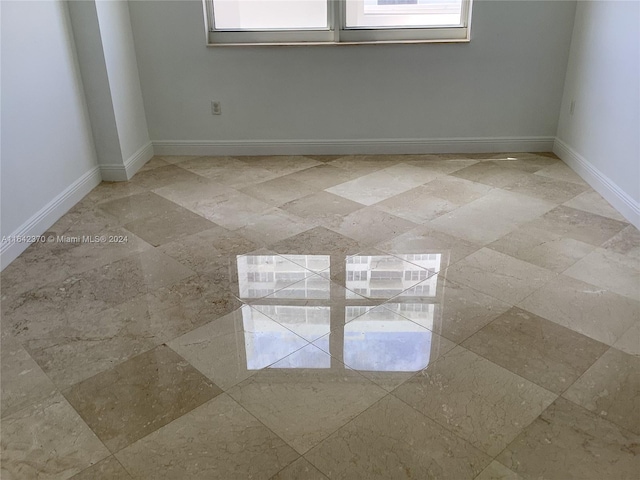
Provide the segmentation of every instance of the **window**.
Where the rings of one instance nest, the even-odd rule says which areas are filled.
[[[361,43],[429,42],[455,42],[468,41],[470,37],[471,0],[204,0],[208,43],[212,45],[265,44],[338,44]]]

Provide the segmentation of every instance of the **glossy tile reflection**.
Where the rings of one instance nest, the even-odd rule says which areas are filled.
[[[50,228],[53,233],[71,235],[117,235],[129,238],[122,244],[40,242],[28,248],[1,276],[1,477],[81,479],[380,479],[487,480],[636,478],[638,450],[638,358],[640,354],[639,232],[553,154],[486,153],[438,155],[215,157],[162,156],[149,161],[129,183],[103,183]]]

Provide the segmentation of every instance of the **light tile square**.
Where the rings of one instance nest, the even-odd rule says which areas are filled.
[[[632,479],[637,473],[637,455],[634,451],[640,439],[635,435],[560,397],[524,430],[496,459],[520,475],[525,478],[548,478],[556,480],[562,480],[571,478],[587,480],[601,480],[607,478]]]
[[[483,248],[450,267],[446,272],[445,277],[454,282],[468,286],[476,290],[513,305],[522,300],[554,278],[555,274],[548,270],[489,249]]]
[[[330,478],[338,478],[358,480],[403,480],[407,478],[435,478],[474,479],[492,459],[465,441],[392,396],[388,396],[336,432],[305,456],[313,464]]]
[[[462,343],[464,347],[513,372],[559,395],[568,388],[608,349],[606,345],[521,309],[515,307],[499,317]]]
[[[305,346],[308,342],[257,310],[244,305],[242,308],[192,331],[169,342],[168,346],[178,353],[217,385],[226,390],[299,349]]]
[[[517,306],[594,339],[612,346],[640,317],[640,302],[616,294],[584,282],[560,275],[519,303]]]
[[[497,455],[532,421],[549,405],[555,400],[556,395],[459,346],[442,356],[421,373],[413,377],[394,391],[394,395],[491,456]]]
[[[299,452],[304,453],[384,396],[386,392],[364,377],[339,363],[333,363],[331,357],[313,345],[309,345],[237,385],[228,392],[233,398]]]
[[[217,397],[117,453],[116,457],[134,478],[153,480],[160,478],[207,480],[227,480],[231,478],[250,478],[258,480],[267,480],[293,461],[298,457],[294,450],[229,397],[224,393]]]
[[[109,456],[109,452],[61,394],[57,393],[2,419],[2,430],[0,459],[2,463],[2,476],[11,479],[49,478],[66,479]]]
[[[640,391],[640,358],[611,348],[564,393],[564,397],[623,428],[640,435],[640,403],[637,398]]]

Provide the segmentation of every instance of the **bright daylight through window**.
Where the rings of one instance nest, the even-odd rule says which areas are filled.
[[[205,0],[208,42],[213,45],[222,44],[258,44],[333,43],[337,44],[352,43],[404,42],[428,41],[433,42],[469,41],[471,9],[471,0]]]

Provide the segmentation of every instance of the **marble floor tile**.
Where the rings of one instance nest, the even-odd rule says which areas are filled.
[[[259,480],[267,480],[297,458],[298,454],[282,440],[257,420],[225,393],[217,397],[117,453],[116,457],[134,478],[154,480],[167,479],[220,480],[244,480],[248,478]]]
[[[419,186],[405,192],[375,204],[375,208],[413,222],[417,224],[421,224],[438,217],[459,207],[460,205],[434,195],[429,192],[425,186]]]
[[[279,177],[274,179],[244,187],[241,191],[253,197],[277,207],[289,202],[308,195],[315,190],[320,190],[298,181],[289,178]]]
[[[1,397],[0,404],[2,418],[10,414],[45,399],[56,392],[55,386],[24,348],[15,340],[6,335],[2,339],[0,346],[0,361]]]
[[[173,285],[149,292],[146,297],[147,302],[154,307],[155,311],[163,312],[162,317],[166,322],[164,327],[167,331],[166,339],[172,338],[232,312],[241,306],[241,302],[237,299],[238,293],[238,286],[233,273],[226,272],[221,274],[217,272],[186,279]],[[173,324],[173,328],[167,327]]]
[[[279,174],[260,168],[250,166],[238,161],[233,164],[232,169],[227,166],[220,168],[212,168],[203,175],[220,184],[235,188],[241,188],[246,187],[255,183],[263,182],[272,179],[277,178]]]
[[[294,180],[318,189],[324,189],[350,181],[359,174],[326,164],[316,166],[289,174],[280,178]]]
[[[435,179],[436,175],[426,169],[404,164],[398,164],[393,166],[374,172],[326,189],[327,192],[338,195],[361,204],[369,206],[412,189],[417,186]]]
[[[152,348],[161,342],[161,337],[155,327],[157,321],[149,310],[143,295],[121,305],[87,317],[80,316],[70,318],[66,316],[52,317],[45,323],[33,319],[26,323],[13,326],[14,335],[25,345],[33,357],[56,385],[64,388],[112,367],[129,358]]]
[[[366,207],[345,216],[339,221],[333,223],[329,228],[357,241],[362,245],[373,245],[388,240],[416,227],[416,224],[410,221],[379,210],[375,207]]]
[[[34,243],[24,253],[5,268],[0,274],[0,297],[4,303],[26,292],[56,281],[62,281],[72,275],[65,262],[50,249]]]
[[[221,166],[215,166],[207,165],[202,173],[199,174],[220,184],[235,188],[243,188],[253,184],[277,178],[280,174],[272,172],[263,168],[253,167],[234,158],[232,163]]]
[[[554,278],[555,274],[548,270],[489,249],[483,248],[453,265],[446,272],[445,277],[454,282],[465,285],[510,304],[514,304],[522,300]]]
[[[627,353],[631,355],[640,356],[640,320],[631,326],[619,339],[613,346],[617,349]]]
[[[475,478],[491,460],[487,455],[394,397],[387,396],[343,427],[305,455],[307,459],[330,478],[349,480],[398,480],[410,478],[433,479],[450,479],[462,480]]]
[[[48,398],[16,412],[2,419],[2,432],[0,458],[2,465],[0,469],[3,479],[67,479],[105,458],[109,456],[109,452],[61,394],[54,394]]]
[[[527,179],[531,175],[518,168],[511,168],[500,163],[502,162],[487,161],[478,163],[454,172],[450,175],[460,178],[494,187],[503,187],[510,184]]]
[[[222,185],[237,188],[241,188],[254,183],[263,182],[277,177],[277,174],[261,168],[252,167],[241,161],[232,157],[197,157],[179,163],[180,167],[197,174],[210,179]]]
[[[442,265],[441,268],[447,268],[450,263],[454,263],[471,254],[480,249],[481,246],[439,231],[427,226],[421,226],[409,231],[390,240],[376,245],[377,249],[394,254],[440,254],[442,259],[446,259],[447,263]]]
[[[154,156],[145,163],[136,173],[145,172],[145,171],[160,167],[171,165],[171,163],[165,160],[160,157]]]
[[[169,165],[160,167],[140,172],[131,179],[129,180],[132,185],[136,185],[148,190],[159,188],[170,184],[185,181],[192,181],[197,180],[198,176],[186,170],[174,165]]]
[[[403,300],[403,303],[395,303],[392,299],[390,304],[385,304],[386,308],[391,308],[398,313],[456,343],[460,343],[508,310],[510,305],[495,298],[477,291],[464,285],[447,280],[440,274],[436,280],[435,291],[432,299],[413,300],[409,299]]]
[[[628,225],[625,223],[595,214],[561,205],[546,213],[539,218],[531,221],[526,225],[560,235],[567,238],[572,238],[596,246],[598,246],[610,239],[617,234]]]
[[[127,299],[132,297],[134,292],[145,292],[155,289],[172,285],[193,275],[194,272],[171,258],[153,249],[137,254],[96,269],[85,272],[78,276],[84,281],[91,285],[93,290],[96,294],[96,299],[101,298],[108,303],[120,303],[121,299]]]
[[[578,196],[590,188],[588,186],[559,180],[556,180],[543,176],[530,175],[501,187],[505,190],[515,192],[556,203],[560,203],[565,202]]]
[[[322,165],[324,163],[305,156],[290,155],[292,156],[239,156],[235,158],[248,165],[261,168],[272,172],[278,175],[284,175],[316,166]]]
[[[477,476],[475,480],[523,480],[523,478],[517,474],[500,463],[494,460],[490,463],[488,467],[483,470],[480,475]]]
[[[613,345],[640,317],[640,302],[616,294],[584,282],[560,275],[519,303],[517,306],[608,345]]]
[[[192,479],[380,479],[486,480],[635,478],[638,437],[637,373],[640,354],[640,234],[553,153],[502,152],[428,155],[364,155],[239,157],[155,156],[128,182],[102,182],[44,233],[55,240],[32,245],[0,274],[0,335],[2,478]],[[125,243],[70,242],[56,237],[127,236]]]
[[[275,475],[271,480],[328,480],[328,477],[327,477],[305,459],[301,457]]]
[[[328,226],[341,222],[343,217],[364,207],[364,205],[325,191],[321,191],[301,198],[285,204],[281,206],[282,209],[306,220]]]
[[[61,282],[55,282],[23,294],[13,300],[2,303],[2,320],[4,328],[9,328],[16,336],[28,328],[45,327],[47,323],[40,320],[47,317],[48,322],[63,322],[69,319],[78,319],[121,304],[139,295],[164,286],[169,286],[194,275],[192,271],[170,258],[154,250],[150,250],[68,278]]]
[[[57,241],[57,236],[75,235],[73,236],[97,234],[119,226],[123,223],[118,217],[107,212],[101,209],[99,205],[96,207],[88,205],[81,201],[49,228],[43,235],[46,237],[53,236],[56,241],[51,242],[48,238],[46,244],[55,251],[61,248],[66,248],[66,245]]]
[[[63,262],[64,270],[71,274],[80,273],[116,261],[134,254],[150,250],[152,245],[125,228],[115,227],[93,234],[93,232],[86,234],[68,231],[68,234],[76,238],[80,237],[80,241],[65,243],[65,247],[56,251],[55,256]],[[91,239],[82,238],[85,236]]]
[[[618,294],[640,301],[640,260],[603,249],[596,249],[566,270],[564,275],[601,287]]]
[[[144,193],[145,189],[139,186],[126,182],[107,182],[103,181],[81,200],[81,204],[95,206],[108,201],[126,197],[132,195]]]
[[[187,160],[198,158],[200,157],[198,156],[182,155],[183,156],[177,155],[159,155],[157,157],[165,161],[170,164],[178,164]]]
[[[525,478],[543,478],[551,480],[601,480],[606,478],[625,479],[636,478],[638,469],[637,452],[639,437],[560,397],[532,423],[498,456],[497,460]]]
[[[344,156],[328,162],[328,165],[340,168],[354,174],[361,176],[381,170],[390,167],[399,163],[402,161],[399,156],[387,155],[356,155],[354,156]]]
[[[127,230],[138,236],[153,246],[157,246],[174,241],[178,240],[184,237],[214,227],[213,223],[203,217],[183,208],[180,208],[166,214],[132,221],[124,225]]]
[[[161,346],[131,359],[109,370],[83,381],[64,391],[64,396],[107,447],[113,452],[118,451],[208,401],[222,392],[220,388],[206,378],[185,360],[166,346]]]
[[[436,173],[443,174],[450,174],[456,171],[475,164],[478,163],[478,160],[469,158],[463,158],[464,156],[453,155],[449,156],[445,155],[403,155],[401,157],[403,163],[424,168]],[[447,177],[451,179],[455,177]]]
[[[488,245],[488,248],[511,256],[529,263],[560,273],[587,255],[594,249],[592,245],[533,227],[521,227]]]
[[[441,176],[434,180],[423,185],[422,187],[425,192],[429,194],[460,206],[471,202],[485,195],[493,188],[489,186],[449,175]]]
[[[559,395],[568,388],[608,349],[606,345],[521,309],[515,307],[499,317],[462,343],[464,347],[513,372]]]
[[[509,233],[528,221],[534,220],[555,207],[553,203],[519,194],[498,189],[494,189],[482,197],[476,200],[431,221],[428,225],[433,228],[473,243],[484,245],[492,242]]]
[[[70,480],[130,480],[132,478],[115,457],[111,456],[103,460],[75,475]]]
[[[640,232],[634,226],[630,225],[602,245],[602,248],[640,260]]]
[[[303,155],[306,157],[318,161],[325,163],[327,163],[337,159],[340,158],[344,157],[346,155]]]
[[[255,243],[263,244],[268,246],[280,241],[308,230],[316,226],[313,222],[305,220],[299,217],[279,208],[274,208],[265,212],[259,217],[247,221],[246,226],[236,231],[239,234]]]
[[[271,245],[270,249],[280,254],[324,255],[333,254],[343,255],[354,254],[360,251],[362,247],[357,241],[338,233],[323,227],[316,227]]]
[[[640,403],[638,397],[640,390],[640,358],[611,348],[564,393],[563,397],[576,403],[612,422],[617,424],[621,427],[640,435]]]
[[[210,203],[215,199],[224,195],[232,195],[238,192],[228,185],[201,176],[197,176],[192,180],[174,183],[153,190],[153,192],[161,197],[174,203],[179,206],[186,208],[193,211],[199,206]]]
[[[560,159],[552,153],[549,155],[541,155],[537,153],[521,152],[509,152],[505,153],[500,153],[493,156],[491,161],[498,165],[511,168],[517,168],[530,173],[533,173],[538,171],[545,167],[561,163]]]
[[[177,204],[153,192],[147,192],[139,194],[132,195],[102,203],[98,207],[98,209],[112,216],[123,224],[137,220],[152,217],[164,215],[171,212],[182,211]]]
[[[259,244],[246,238],[237,232],[233,232],[222,227],[215,225],[211,228],[185,237],[179,240],[162,245],[159,250],[168,256],[176,260],[185,266],[200,274],[215,273],[222,269],[229,270],[232,266],[231,262],[236,256],[249,253],[259,248]]]
[[[260,217],[261,214],[273,208],[273,206],[267,203],[256,199],[239,191],[235,191],[209,197],[194,201],[185,201],[184,206],[195,213],[217,224],[229,229],[234,230],[244,227],[247,222]]]
[[[304,453],[385,395],[385,391],[361,375],[347,368],[313,345],[308,345],[266,369],[257,373],[228,391],[229,395],[300,453]]]
[[[534,174],[558,180],[570,182],[582,185],[586,185],[586,182],[568,166],[561,162],[559,162],[552,165],[547,166],[535,172]]]
[[[491,456],[497,455],[532,421],[549,405],[555,400],[556,395],[459,346],[446,353],[426,369],[396,389],[392,394]]]
[[[219,386],[226,390],[308,344],[305,340],[257,310],[244,305],[242,308],[207,324],[169,342],[168,345]]]
[[[617,211],[599,194],[591,189],[588,190],[572,199],[565,202],[564,205],[573,208],[586,211],[595,214],[614,219],[623,222],[627,222],[624,216]]]

